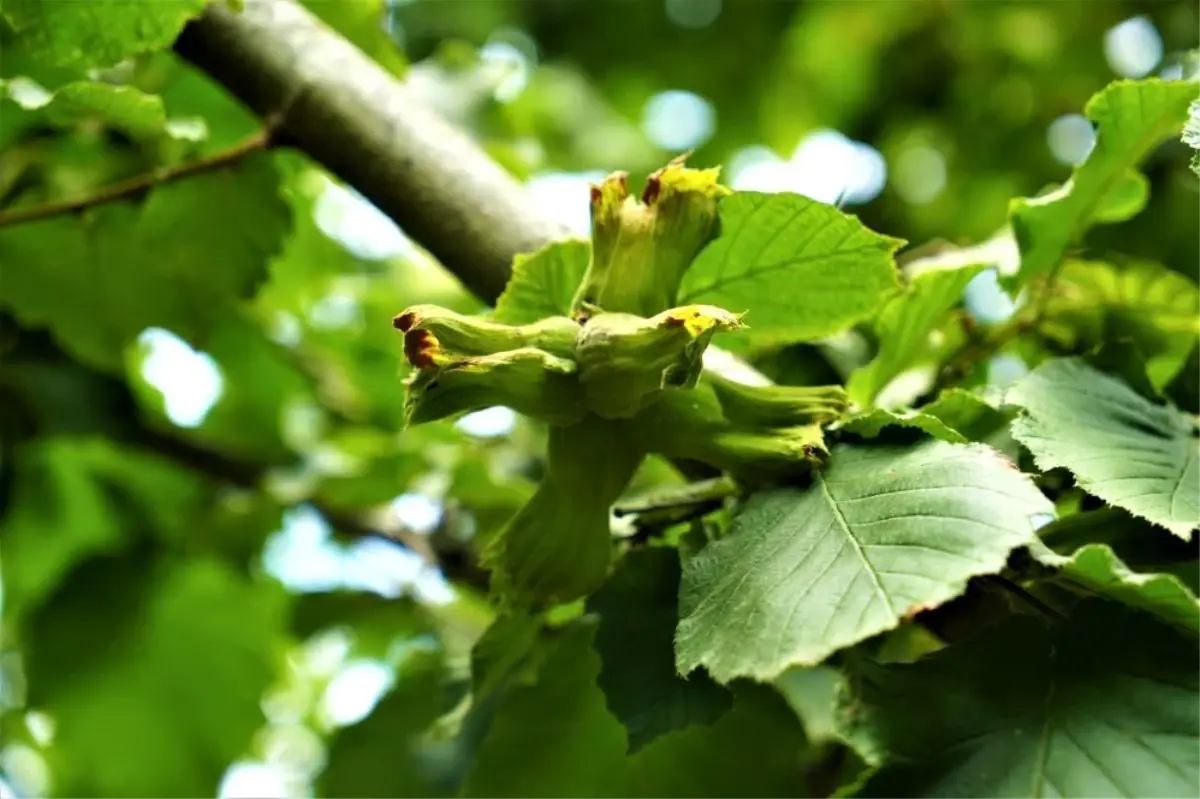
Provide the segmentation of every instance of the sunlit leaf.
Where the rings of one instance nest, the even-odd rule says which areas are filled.
[[[1034,537],[1034,516],[1051,512],[1051,506],[1027,477],[989,447],[931,441],[910,447],[837,447],[809,490],[777,489],[753,495],[735,517],[730,533],[685,562],[680,603],[681,619],[676,640],[677,665],[684,674],[703,664],[720,683],[741,676],[770,681],[792,665],[815,665],[837,650],[896,627],[912,615],[960,595],[970,577],[999,571],[1011,550]]]
[[[1012,423],[1013,436],[1030,450],[1041,469],[1065,468],[1071,471],[1082,489],[1187,539],[1200,522],[1200,439],[1197,435],[1197,422],[1172,407],[1151,403],[1117,378],[1098,371],[1078,358],[1049,360],[1013,387],[1006,399],[1026,412]]]
[[[864,405],[870,404],[889,381],[913,364],[927,357],[930,351],[929,336],[942,321],[949,310],[959,302],[968,283],[985,268],[968,250],[966,255],[952,251],[939,257],[932,257],[909,265],[905,270],[910,281],[903,293],[889,300],[871,324],[880,349],[872,361],[852,374],[846,385],[853,400]]]
[[[1039,549],[1039,561],[1057,569],[1060,578],[1086,592],[1095,592],[1157,615],[1167,622],[1194,633],[1200,633],[1200,601],[1178,577],[1170,574],[1137,572],[1132,570],[1106,544],[1088,544],[1075,551],[1069,558],[1056,555],[1043,549]]]
[[[797,194],[738,192],[720,201],[721,234],[703,250],[684,275],[678,304],[708,303],[737,312],[747,311],[745,336],[759,342],[809,341],[829,336],[871,316],[899,288],[893,254],[904,242],[877,234],[834,207]]]
[[[5,0],[2,13],[18,32],[20,44],[38,57],[54,64],[78,67],[108,66],[134,55],[171,45],[187,21],[203,9],[205,0],[154,0],[150,2],[131,2],[127,0],[89,0],[85,2],[63,2],[59,0]]]
[[[865,666],[854,692],[842,701],[843,732],[861,749],[886,762],[855,794],[860,796],[1023,797],[1170,797],[1195,795],[1200,775],[1200,721],[1195,638],[1155,622],[1152,617],[1103,600],[1079,607],[1067,620],[1050,628],[1030,617],[1020,617],[910,665]]]
[[[1152,78],[1138,81],[1118,81],[1088,101],[1085,113],[1098,127],[1096,143],[1085,161],[1077,168],[1064,186],[1042,197],[1014,200],[1010,210],[1013,226],[1022,254],[1020,270],[1012,281],[1021,283],[1048,272],[1079,239],[1089,226],[1099,222],[1126,218],[1127,214],[1114,214],[1111,209],[1121,206],[1120,198],[1109,198],[1112,192],[1128,195],[1129,173],[1150,151],[1164,140],[1178,135],[1187,116],[1187,108],[1200,92],[1200,84],[1189,81],[1167,81]]]
[[[575,293],[587,267],[590,256],[590,243],[578,240],[567,240],[552,243],[532,254],[518,255],[514,262],[513,273],[504,291],[497,300],[493,317],[497,321],[515,325],[531,323],[552,316],[565,316],[569,314]]]
[[[62,216],[0,229],[0,264],[21,264],[21,269],[5,268],[1,303],[29,325],[48,325],[65,347],[88,364],[113,371],[123,367],[123,350],[147,327],[165,327],[202,346],[204,336],[231,311],[233,303],[248,296],[265,276],[267,259],[280,249],[290,218],[277,193],[277,177],[268,156],[249,158],[236,168],[159,186],[140,207],[123,202],[96,207],[82,217]]]

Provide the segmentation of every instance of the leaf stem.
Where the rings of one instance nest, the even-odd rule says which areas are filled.
[[[0,228],[47,219],[122,200],[157,186],[233,166],[252,154],[265,151],[272,146],[276,125],[269,121],[264,128],[229,147],[206,157],[171,167],[154,170],[102,188],[91,194],[81,197],[8,210],[0,210]]]

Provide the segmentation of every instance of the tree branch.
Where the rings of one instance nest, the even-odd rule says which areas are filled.
[[[35,221],[42,220],[125,199],[156,186],[232,166],[252,154],[263,151],[272,145],[272,127],[268,124],[263,130],[226,149],[207,157],[172,167],[153,171],[103,188],[89,195],[72,199],[0,211],[0,228]]]
[[[247,0],[241,13],[214,2],[187,26],[174,47],[179,54],[212,76],[259,115],[280,114],[283,143],[298,147],[367,198],[458,277],[478,297],[492,304],[506,285],[514,255],[536,250],[565,233],[557,223],[537,212],[521,186],[464,134],[413,98],[410,89],[292,0]]]

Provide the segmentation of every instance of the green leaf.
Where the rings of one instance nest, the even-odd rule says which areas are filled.
[[[320,795],[339,797],[437,797],[454,795],[439,779],[435,752],[439,747],[426,736],[427,730],[446,710],[447,695],[440,653],[416,653],[401,667],[395,688],[386,694],[366,718],[335,733],[329,745],[326,767],[318,781]]]
[[[885,763],[856,794],[861,796],[992,797],[1195,797],[1200,776],[1200,720],[1195,639],[1115,603],[1095,600],[1080,607],[1063,623],[1049,630],[1034,618],[1020,617],[910,665],[864,666],[856,695],[845,697],[842,709],[844,733],[856,745]]]
[[[625,759],[626,741],[622,725],[608,713],[603,692],[595,685],[601,662],[591,648],[595,626],[574,625],[562,631],[559,646],[547,657],[536,685],[515,687],[504,698],[490,731],[480,749],[462,794],[467,797],[523,796],[530,797],[625,796],[628,774]]]
[[[1153,78],[1139,81],[1117,81],[1089,100],[1084,113],[1098,126],[1096,145],[1065,185],[1043,197],[1015,199],[1009,208],[1013,227],[1022,254],[1021,267],[1012,282],[1022,284],[1049,271],[1093,223],[1128,218],[1112,209],[1117,208],[1128,212],[1133,206],[1121,201],[1129,196],[1130,171],[1162,141],[1177,135],[1186,118],[1188,105],[1196,99],[1200,86],[1190,81],[1165,81]]]
[[[48,325],[65,348],[88,364],[109,371],[123,370],[123,351],[146,327],[166,327],[202,347],[207,333],[230,314],[235,302],[250,295],[266,275],[266,261],[279,250],[290,224],[288,209],[277,194],[277,175],[268,155],[249,158],[235,168],[157,187],[140,207],[126,202],[93,208],[82,217],[58,217],[0,229],[0,263],[20,263],[21,269],[6,269],[0,305],[8,307],[27,325]]]
[[[154,0],[150,2],[132,2],[128,0],[89,0],[85,2],[64,2],[60,0],[4,0],[3,13],[18,33],[17,44],[39,59],[57,65],[81,68],[109,66],[137,54],[169,47],[187,22],[204,8],[205,0]]]
[[[801,768],[806,741],[802,728],[794,713],[778,694],[768,688],[752,685],[738,687],[734,709],[710,726],[695,725],[658,738],[632,759],[631,785],[626,795],[638,797],[774,797],[811,795],[805,790]]]
[[[678,619],[678,591],[681,573],[677,551],[662,546],[628,553],[602,588],[588,600],[588,610],[601,616],[595,644],[603,664],[598,681],[605,694],[609,710],[626,726],[630,751],[635,752],[663,734],[695,724],[710,725],[730,710],[734,697],[702,672],[684,680],[675,672],[673,638]]]
[[[481,749],[462,796],[594,797],[599,796],[747,797],[804,795],[799,765],[805,741],[798,720],[779,696],[758,686],[743,686],[733,710],[712,726],[696,725],[660,736],[634,755],[627,755],[624,727],[606,711],[604,694],[596,683],[601,666],[592,644],[595,626],[587,622],[574,623],[560,632],[555,647],[541,666],[537,683],[516,686],[505,696]]]
[[[45,122],[62,127],[71,127],[95,118],[138,139],[154,139],[165,135],[167,119],[162,101],[159,97],[145,93],[134,87],[89,81],[77,81],[60,87],[46,104],[37,107]],[[14,97],[6,81],[0,79],[0,92],[7,92],[9,97]]]
[[[1106,544],[1089,544],[1080,548],[1068,558],[1058,556],[1044,549],[1038,551],[1040,561],[1057,569],[1060,578],[1087,591],[1103,594],[1126,604],[1155,614],[1167,622],[1194,633],[1200,633],[1200,601],[1178,577],[1168,574],[1149,574],[1132,571]]]
[[[905,242],[872,232],[853,217],[831,206],[793,193],[736,192],[720,201],[721,234],[701,252],[684,276],[678,304],[708,303],[737,312],[746,311],[747,336],[759,343],[810,341],[835,334],[873,315],[899,288],[893,255]]]
[[[1145,368],[1153,386],[1159,390],[1179,372],[1200,332],[1200,291],[1195,280],[1154,262],[1134,261],[1120,265],[1101,262],[1070,260],[1065,263],[1056,280],[1048,286],[1043,317],[1037,332],[1062,347],[1078,352],[1092,350],[1107,341],[1126,341],[1134,345],[1146,361]]]
[[[404,76],[408,63],[396,40],[389,34],[388,21],[389,5],[383,0],[340,0],[334,3],[323,0],[304,0],[305,7],[395,76]]]
[[[252,735],[265,722],[260,705],[262,694],[276,675],[275,647],[282,625],[283,593],[270,583],[255,584],[202,556],[184,561],[133,558],[89,560],[31,620],[26,650],[30,705],[49,712],[57,727],[50,753],[57,796],[213,796],[224,769],[247,751]]]
[[[498,299],[492,317],[496,321],[512,325],[529,324],[549,317],[569,315],[576,290],[587,268],[590,257],[590,243],[580,240],[566,240],[554,242],[531,254],[520,254],[514,259],[513,273],[504,291]]]
[[[980,445],[956,445],[932,440],[909,448],[837,446],[810,490],[780,489],[754,494],[735,516],[730,533],[685,562],[676,647],[678,669],[685,674],[703,664],[720,683],[741,676],[770,681],[792,665],[816,665],[838,650],[900,625],[910,616],[961,595],[969,578],[999,571],[1011,550],[1034,538],[1033,517],[1053,510],[1031,481],[995,451]]]
[[[921,430],[933,438],[952,443],[967,443],[969,439],[936,417],[920,410],[892,411],[877,407],[850,416],[838,429],[868,439],[878,438],[887,428],[901,427]]]
[[[1182,136],[1182,141],[1188,146],[1200,152],[1200,100],[1194,100],[1188,107],[1188,118]],[[1200,175],[1200,153],[1193,155],[1190,165],[1193,171]]]
[[[1013,436],[1031,451],[1040,469],[1065,468],[1072,472],[1081,488],[1110,503],[1161,526],[1186,539],[1200,522],[1200,440],[1197,436],[1197,423],[1171,406],[1158,405],[1142,397],[1118,379],[1098,371],[1076,357],[1047,361],[1011,388],[1007,400],[1025,411],[1012,423]]]
[[[944,319],[948,311],[959,302],[968,283],[986,267],[968,250],[965,255],[955,251],[914,262],[906,267],[905,273],[909,281],[903,293],[888,300],[872,323],[872,328],[879,345],[878,353],[872,361],[852,374],[846,386],[852,400],[862,405],[869,405],[889,381],[914,364],[928,358],[930,351],[929,336]]]
[[[22,452],[17,462],[18,474],[10,504],[0,526],[3,555],[0,564],[6,615],[15,616],[31,610],[55,592],[76,565],[91,555],[117,552],[126,546],[142,520],[149,520],[161,536],[172,537],[182,529],[203,497],[193,476],[160,459],[120,449],[100,438],[45,438]],[[136,519],[128,511],[136,508],[143,515]]]
[[[1142,174],[1136,170],[1131,169],[1115,181],[1097,204],[1092,216],[1092,221],[1096,224],[1109,224],[1125,221],[1132,218],[1144,210],[1149,200],[1150,188],[1149,180]]]

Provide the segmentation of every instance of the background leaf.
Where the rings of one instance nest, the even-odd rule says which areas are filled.
[[[242,755],[263,718],[259,699],[276,673],[275,642],[281,629],[283,597],[275,585],[252,583],[213,561],[197,557],[184,562],[165,560],[152,561],[134,557],[90,561],[31,619],[28,658],[30,703],[49,712],[57,724],[52,753],[56,761],[56,795],[138,796],[212,796],[227,764]]]
[[[832,335],[872,315],[898,288],[893,254],[904,242],[872,232],[856,219],[828,205],[794,193],[736,192],[720,201],[721,234],[694,261],[682,280],[678,304],[709,303],[737,312],[748,311],[746,335],[758,342],[808,341]]]
[[[1145,369],[1153,386],[1159,390],[1179,372],[1200,333],[1200,291],[1194,279],[1151,262],[1139,261],[1117,264],[1095,261],[1068,260],[1063,266],[1056,280],[1049,284],[1043,319],[1037,330],[1061,347],[1076,352],[1093,349],[1110,340],[1129,341],[1145,360]]]
[[[1047,361],[1013,387],[1006,399],[1026,411],[1012,423],[1013,436],[1030,449],[1041,469],[1069,468],[1082,489],[1186,538],[1200,522],[1200,445],[1195,422],[1172,407],[1153,404],[1116,378],[1098,371],[1077,358]]]
[[[970,577],[999,571],[1011,550],[1034,536],[1033,517],[1050,511],[1050,504],[1029,480],[989,447],[930,441],[910,447],[836,447],[810,490],[780,489],[754,494],[736,514],[730,533],[685,562],[676,647],[677,665],[683,674],[703,664],[720,683],[741,676],[769,681],[793,665],[816,665],[835,651],[900,625],[910,615],[959,596]]]
[[[266,276],[267,260],[279,251],[290,224],[289,210],[278,196],[278,178],[268,155],[245,160],[237,168],[155,188],[141,208],[125,203],[97,207],[81,219],[58,217],[0,230],[0,262],[25,263],[21,270],[7,270],[0,302],[29,324],[48,325],[62,343],[87,363],[109,371],[123,368],[123,350],[147,327],[166,327],[202,347],[207,333],[232,310],[233,302],[248,296]]]

